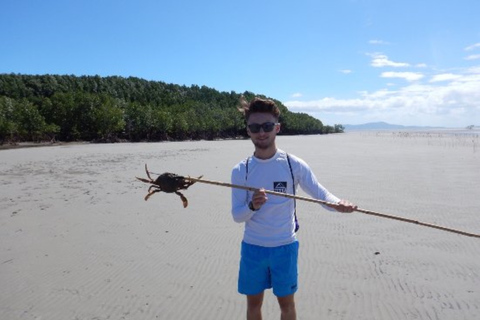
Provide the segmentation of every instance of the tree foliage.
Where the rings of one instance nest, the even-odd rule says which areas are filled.
[[[193,85],[189,87],[135,78],[89,76],[0,74],[0,143],[6,142],[51,140],[70,141],[80,140],[89,141],[115,141],[119,140],[142,141],[231,138],[246,136],[244,119],[236,108],[241,94],[233,92],[222,92],[203,86]],[[343,132],[343,127],[339,124],[334,127],[324,126],[321,121],[303,113],[292,113],[279,101],[275,101],[281,110],[282,134],[316,134],[336,132]],[[248,100],[254,97],[254,93],[248,91],[243,93]]]

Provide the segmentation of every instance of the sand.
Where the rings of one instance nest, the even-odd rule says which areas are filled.
[[[203,174],[205,179],[230,182],[230,168],[253,151],[250,140],[163,143],[83,144],[4,150],[0,152],[0,319],[74,320],[137,319],[245,319],[245,298],[236,292],[240,242],[244,226],[233,222],[230,213],[230,188],[197,183],[185,192],[190,206],[184,210],[178,195],[159,193],[144,201],[148,186],[133,178],[144,175],[144,162],[155,172],[197,176]],[[330,213],[317,204],[298,201],[297,205],[300,222],[299,290],[296,295],[298,319],[342,319],[389,320],[422,319],[469,320],[480,319],[480,239],[358,213],[350,214]],[[323,185],[338,196],[353,201],[361,208],[397,215],[480,234],[480,135],[440,133],[369,132],[321,136],[278,136],[278,146],[308,162]],[[280,319],[277,303],[271,291],[267,291],[263,309],[265,319]]]

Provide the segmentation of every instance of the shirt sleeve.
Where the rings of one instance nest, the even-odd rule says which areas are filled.
[[[326,189],[323,185],[319,183],[316,177],[306,162],[299,158],[295,158],[297,166],[297,173],[294,177],[298,177],[298,183],[303,190],[309,195],[314,198],[336,204],[341,200]],[[328,206],[322,204],[323,207],[330,211],[334,211],[336,210]]]
[[[250,210],[248,206],[248,202],[250,201],[248,191],[246,190],[236,188],[232,188],[232,211],[231,211],[234,221],[240,223],[245,222],[251,219],[255,212]],[[246,171],[244,162],[241,162],[233,168],[231,176],[231,183],[233,184],[245,186],[245,181]]]

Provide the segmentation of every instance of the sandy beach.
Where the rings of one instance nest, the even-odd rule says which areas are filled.
[[[157,193],[145,202],[148,185],[136,180],[135,176],[145,177],[144,163],[155,173],[169,172],[194,176],[204,175],[204,179],[230,182],[230,168],[253,152],[250,140],[153,143],[83,144],[0,150],[0,319],[8,320],[205,319],[231,320],[245,318],[245,298],[237,293],[237,274],[243,225],[235,223],[230,215],[230,188],[197,183],[183,193],[190,202],[185,210],[176,194]],[[298,319],[365,320],[480,320],[480,239],[359,213],[343,214],[329,212],[317,204],[298,201],[297,208],[300,224],[299,290],[296,295]],[[320,182],[339,197],[348,199],[362,208],[480,234],[480,135],[436,132],[390,132],[386,131],[314,136],[278,136],[278,147],[304,159],[312,168]],[[263,319],[280,319],[277,303],[271,291],[266,291]]]

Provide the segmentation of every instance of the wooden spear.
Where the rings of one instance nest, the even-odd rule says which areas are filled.
[[[466,236],[480,238],[480,234],[477,234],[455,229],[437,225],[423,222],[416,220],[393,215],[386,214],[364,209],[358,208],[355,211],[370,215],[376,216],[384,218],[392,219],[415,224],[427,227],[433,228]],[[216,181],[207,180],[199,178],[185,177],[183,178],[189,181],[215,185],[246,190],[254,192],[260,189],[247,186],[238,185]],[[337,204],[317,199],[295,195],[284,193],[267,190],[265,190],[265,193],[273,195],[305,201],[310,202],[322,204],[333,207],[338,206]]]

